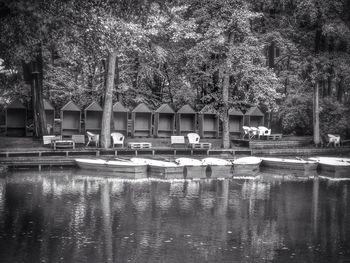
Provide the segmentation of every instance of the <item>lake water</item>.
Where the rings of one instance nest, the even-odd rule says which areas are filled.
[[[300,180],[278,177],[271,179],[267,176],[259,179],[249,180],[237,179],[233,180],[167,181],[152,180],[128,181],[99,176],[93,176],[72,170],[60,171],[24,171],[11,173],[6,177],[0,179],[0,263],[33,262],[159,262],[346,262],[350,262],[350,181],[333,181],[321,179]]]

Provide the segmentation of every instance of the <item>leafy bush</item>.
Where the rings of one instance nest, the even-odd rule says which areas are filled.
[[[312,134],[313,115],[312,110],[312,98],[309,96],[303,96],[297,95],[299,96],[288,97],[283,105],[280,106],[280,110],[279,117],[281,119],[282,127],[283,132],[287,134],[292,134],[293,133],[297,135],[308,135]]]
[[[313,105],[312,96],[309,94],[288,97],[284,104],[280,106],[280,111],[279,115],[282,125],[283,132],[289,134],[293,133],[297,135],[309,135],[313,134]],[[329,97],[320,100],[320,131],[322,138],[325,138],[327,133],[334,134],[340,134],[343,138],[350,136],[350,107],[347,107],[340,103],[335,98]]]
[[[343,105],[333,98],[329,97],[324,99],[321,103],[320,114],[320,126],[321,134],[325,135],[329,133],[332,134],[338,134],[344,137],[348,136],[347,132],[348,133],[350,129],[350,108]]]

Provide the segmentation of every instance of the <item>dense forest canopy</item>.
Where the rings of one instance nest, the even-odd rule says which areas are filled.
[[[174,1],[116,0],[102,1],[54,0],[50,1],[38,0],[0,0],[0,102],[3,106],[14,98],[18,98],[30,105],[31,91],[25,65],[41,65],[42,89],[43,96],[50,99],[57,110],[71,99],[83,108],[92,101],[105,102],[106,111],[112,102],[119,101],[131,108],[143,101],[154,109],[163,103],[169,103],[177,109],[188,103],[199,111],[206,105],[218,113],[223,121],[223,132],[227,132],[226,120],[228,108],[237,107],[244,110],[253,105],[259,106],[269,117],[268,122],[286,133],[312,134],[313,94],[316,85],[320,92],[320,119],[322,133],[335,133],[350,137],[350,0],[180,0]]]

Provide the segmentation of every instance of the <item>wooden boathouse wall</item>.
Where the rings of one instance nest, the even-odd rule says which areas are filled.
[[[199,135],[203,138],[218,138],[219,136],[219,116],[214,112],[207,107],[205,106],[198,114],[198,123]]]
[[[242,131],[243,121],[244,115],[241,110],[234,108],[233,108],[229,110],[229,130],[230,136],[237,137],[238,137],[241,135]]]
[[[185,136],[189,133],[191,133],[196,132],[197,122],[197,117],[196,113],[190,105],[185,105],[179,109],[176,114],[177,135],[180,135]]]
[[[18,100],[15,100],[11,104],[10,103],[6,109],[6,124],[5,122],[6,130],[6,135],[9,136],[25,136],[26,134],[27,111],[26,107]]]
[[[157,137],[170,137],[175,134],[175,112],[170,105],[166,104],[162,104],[155,112],[154,119],[154,135]]]
[[[258,107],[250,107],[244,115],[244,124],[247,126],[256,127],[260,126],[264,126],[264,115]]]
[[[79,108],[73,101],[70,101],[62,107],[60,112],[61,118],[61,134],[63,135],[67,135],[80,134],[81,132],[81,111]]]
[[[96,134],[100,134],[101,133],[102,119],[103,110],[100,105],[96,102],[92,102],[84,111],[85,123],[85,132],[89,131]]]
[[[129,110],[123,106],[123,104],[119,102],[118,102],[114,104],[113,109],[113,125],[112,129],[114,132],[118,132],[122,134],[126,137],[128,134],[128,118]]]
[[[132,118],[132,129],[131,133],[132,137],[151,137],[152,135],[152,119],[153,113],[146,104],[142,103],[141,103],[133,110],[131,114]]]

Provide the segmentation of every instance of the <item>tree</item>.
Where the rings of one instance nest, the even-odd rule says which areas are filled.
[[[192,15],[198,25],[198,30],[201,35],[197,40],[195,45],[188,51],[189,60],[187,65],[192,70],[188,71],[195,76],[194,83],[206,89],[203,99],[204,103],[209,103],[220,115],[223,125],[223,147],[227,149],[230,145],[229,138],[228,111],[231,107],[238,106],[243,108],[253,104],[256,105],[263,105],[271,110],[276,107],[275,101],[278,97],[277,90],[282,87],[278,79],[274,73],[266,67],[262,51],[264,47],[259,41],[252,30],[251,24],[259,17],[259,14],[250,10],[249,5],[244,1],[213,1],[209,0],[204,3],[194,1],[191,5]]]
[[[12,68],[16,71],[22,72],[24,81],[31,86],[31,91],[34,125],[34,136],[38,137],[47,134],[46,122],[43,101],[43,58],[42,54],[43,46],[47,46],[50,41],[50,30],[53,26],[53,17],[50,13],[52,6],[45,1],[36,0],[38,1],[2,1],[0,7],[1,18],[0,29],[2,33],[0,39],[1,52],[0,57],[3,58],[7,67]]]

